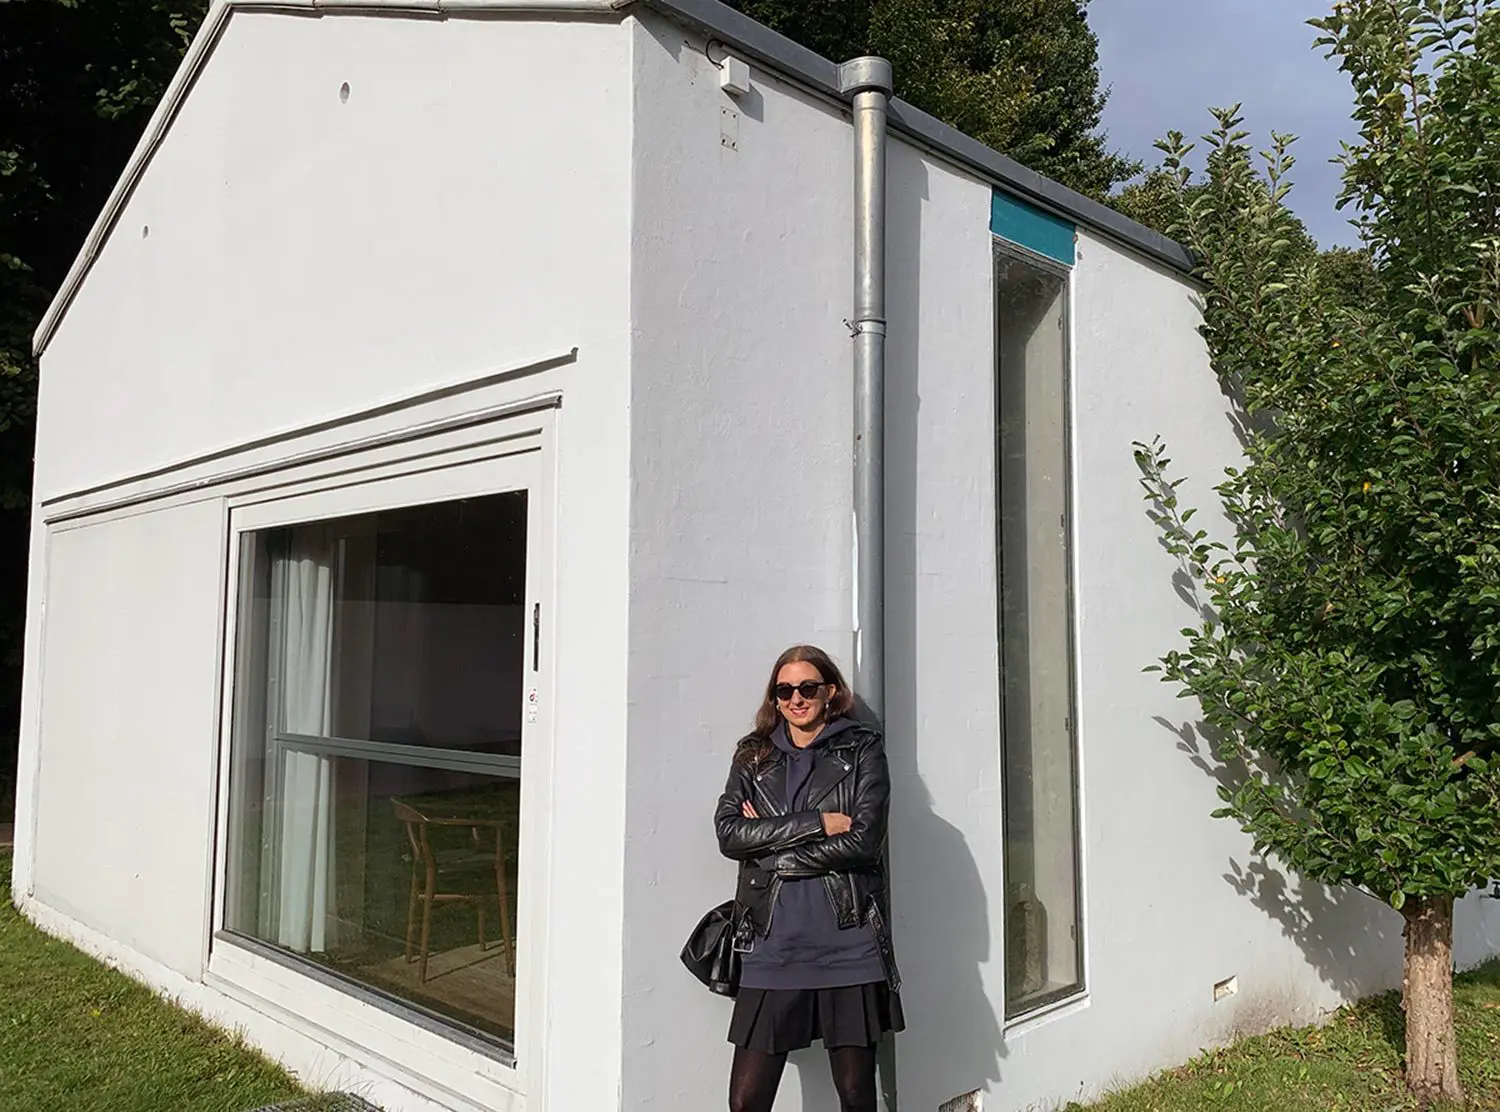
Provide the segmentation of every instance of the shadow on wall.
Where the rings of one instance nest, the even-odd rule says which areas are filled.
[[[950,745],[966,739],[918,736],[919,662],[922,653],[918,615],[918,536],[925,531],[919,519],[917,476],[920,402],[917,371],[922,307],[920,271],[922,211],[929,194],[928,169],[915,152],[893,144],[888,169],[888,315],[886,455],[886,602],[887,753],[892,776],[892,909],[897,957],[904,977],[903,1004],[909,1032],[898,1037],[906,1072],[894,1071],[892,1047],[882,1048],[882,1088],[888,1094],[893,1077],[903,1110],[927,1112],[958,1092],[996,1087],[1006,1053],[998,1002],[986,995],[983,971],[1000,960],[991,943],[999,928],[990,921],[984,878],[963,832],[937,811],[933,789],[919,775],[920,747]],[[825,1062],[808,1062],[802,1071],[804,1112],[836,1108]]]
[[[1363,997],[1390,988],[1399,974],[1402,950],[1402,921],[1400,915],[1372,897],[1350,888],[1333,888],[1284,874],[1263,861],[1253,861],[1244,867],[1232,859],[1224,879],[1240,894],[1278,923],[1284,936],[1294,941],[1325,983],[1346,998]]]
[[[937,813],[928,789],[915,772],[914,754],[904,754],[892,763],[900,791],[893,823],[907,842],[902,859],[921,862],[921,869],[910,868],[893,876],[896,920],[903,929],[897,943],[906,947],[908,1023],[921,1023],[922,1077],[942,1082],[948,1089],[923,1095],[922,1109],[958,1093],[976,1089],[992,1089],[1001,1079],[1001,1062],[1007,1055],[997,1001],[988,997],[981,971],[1000,956],[992,952],[991,940],[997,933],[990,924],[983,878],[962,832]]]
[[[896,724],[914,716],[907,712],[891,716],[884,725],[892,740],[887,752],[892,774],[892,829],[900,831],[902,859],[922,861],[922,869],[893,872],[891,878],[897,959],[905,979],[902,995],[908,1026],[922,1040],[924,1076],[952,1080],[969,1089],[992,1087],[1000,1080],[1000,1061],[1007,1055],[1001,1024],[981,978],[982,967],[991,960],[991,930],[981,874],[962,832],[937,814],[931,794],[915,770],[915,753],[905,741],[911,738],[910,724]],[[801,1083],[803,1112],[838,1107],[824,1051],[816,1047],[791,1057]],[[882,1092],[898,1088],[909,1108],[915,1095],[900,1087],[895,1071],[893,1049],[888,1039],[880,1058]],[[855,712],[863,721],[880,724],[862,701]],[[888,1100],[885,1109],[895,1112],[897,1103]]]
[[[1390,988],[1400,967],[1403,923],[1399,914],[1377,899],[1350,887],[1333,888],[1284,873],[1263,859],[1243,864],[1230,858],[1224,879],[1237,892],[1278,923],[1284,936],[1297,944],[1326,985],[1349,999]],[[1248,774],[1243,765],[1225,764],[1215,759],[1205,723],[1174,723],[1159,716],[1155,720],[1177,738],[1177,748],[1218,785],[1234,789]]]
[[[888,722],[892,735],[893,825],[903,842],[901,858],[922,861],[922,868],[893,872],[891,878],[897,959],[905,979],[902,996],[910,1036],[921,1039],[923,1077],[949,1079],[966,1089],[991,1088],[1000,1080],[1000,1063],[1007,1053],[994,1003],[986,995],[980,969],[994,957],[990,951],[991,932],[981,875],[962,833],[936,813],[930,793],[914,771],[912,755],[901,743],[905,734]],[[791,1061],[799,1076],[803,1112],[838,1108],[825,1053],[820,1047],[794,1055]],[[893,1048],[888,1039],[880,1058],[882,1092],[899,1089],[903,1107],[924,1109],[936,1104],[903,1083],[895,1071]],[[884,1106],[895,1112],[896,1102]]]
[[[1231,857],[1224,879],[1232,888],[1278,924],[1283,935],[1295,943],[1326,985],[1347,1000],[1386,990],[1399,982],[1403,946],[1401,916],[1380,900],[1349,887],[1332,888],[1285,873],[1262,858],[1243,865]],[[1177,739],[1177,749],[1217,785],[1235,791],[1250,773],[1242,762],[1221,762],[1212,728],[1205,722],[1175,722],[1159,716],[1154,720]],[[1199,594],[1196,581],[1180,561],[1172,576],[1173,589],[1199,622],[1213,615],[1210,603]],[[1223,393],[1230,406],[1229,420],[1242,447],[1247,444],[1255,423],[1234,391],[1226,386]],[[1253,1022],[1242,1020],[1242,1026],[1267,1028],[1295,1017],[1269,1014]],[[1169,550],[1167,538],[1158,535],[1158,545]]]

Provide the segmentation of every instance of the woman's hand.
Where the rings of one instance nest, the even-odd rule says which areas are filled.
[[[741,812],[743,816],[748,819],[755,819],[759,818],[758,813],[750,801],[747,800],[741,804]]]

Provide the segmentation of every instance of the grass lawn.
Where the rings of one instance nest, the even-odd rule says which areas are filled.
[[[1205,1055],[1186,1066],[1091,1106],[1091,1112],[1187,1112],[1208,1109],[1236,1112],[1407,1112],[1419,1106],[1404,1093],[1400,1071],[1404,1037],[1399,995],[1391,994],[1344,1009],[1323,1027],[1280,1031]],[[1500,1109],[1500,965],[1499,961],[1458,979],[1456,990],[1462,1080],[1474,1109]]]
[[[23,919],[9,903],[10,851],[0,853],[0,987],[0,1112],[238,1112],[304,1095],[293,1078],[253,1051],[70,946],[48,938]]]
[[[287,1074],[251,1050],[68,945],[48,938],[33,928],[3,898],[0,907],[0,1112],[239,1112],[306,1094]],[[1417,1105],[1405,1095],[1401,1080],[1402,1014],[1394,993],[1345,1009],[1323,1027],[1280,1031],[1207,1054],[1188,1065],[1090,1106],[1091,1112],[1411,1112]],[[1500,961],[1460,978],[1456,989],[1463,1079],[1475,1109],[1500,1109],[1500,965]],[[0,850],[0,887],[9,892],[10,856]]]

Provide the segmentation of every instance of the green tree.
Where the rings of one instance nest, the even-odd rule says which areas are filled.
[[[1116,194],[1109,198],[1109,204],[1118,211],[1141,224],[1167,235],[1182,224],[1187,204],[1205,188],[1199,183],[1184,184],[1178,176],[1161,167],[1156,167],[1126,185]]]
[[[1043,174],[1099,199],[1138,171],[1139,164],[1107,149],[1107,138],[1097,130],[1108,93],[1100,88],[1096,38],[1086,22],[1086,0],[833,0],[811,4],[803,0],[730,0],[731,5],[836,61],[872,52],[892,60],[899,96]]]
[[[1179,175],[1157,166],[1128,184],[1108,201],[1116,210],[1142,224],[1168,235],[1182,226],[1188,205],[1207,188],[1202,182],[1183,182]],[[1337,247],[1321,251],[1301,220],[1293,216],[1286,222],[1285,233],[1290,239],[1290,249],[1296,257],[1310,261],[1318,268],[1324,282],[1336,288],[1329,293],[1343,303],[1365,303],[1377,295],[1374,261],[1369,251],[1363,248]]]
[[[1243,406],[1244,463],[1217,485],[1225,533],[1196,527],[1161,441],[1136,446],[1152,516],[1202,593],[1202,619],[1160,663],[1164,678],[1195,699],[1230,780],[1218,815],[1236,820],[1264,853],[1314,881],[1362,889],[1405,916],[1406,1079],[1422,1099],[1461,1099],[1452,1008],[1452,926],[1455,900],[1500,874],[1500,351],[1500,0],[1347,0],[1313,26],[1354,84],[1359,140],[1346,151],[1343,202],[1356,216],[1368,253],[1325,263],[1300,248],[1295,217],[1285,208],[1290,137],[1277,136],[1258,173],[1237,110],[1218,111],[1203,182],[1183,168],[1189,147],[1174,135],[1165,168],[1187,195],[1177,233],[1201,259],[1205,334],[1217,375]]]
[[[1370,252],[1361,248],[1336,247],[1321,252],[1316,259],[1320,280],[1327,290],[1328,296],[1337,302],[1346,305],[1375,304],[1381,296],[1380,279]]]

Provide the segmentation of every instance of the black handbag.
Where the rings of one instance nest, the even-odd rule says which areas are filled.
[[[691,933],[681,952],[681,960],[688,970],[711,991],[719,995],[733,997],[738,993],[741,965],[741,952],[748,949],[750,920],[733,899],[708,911]]]

